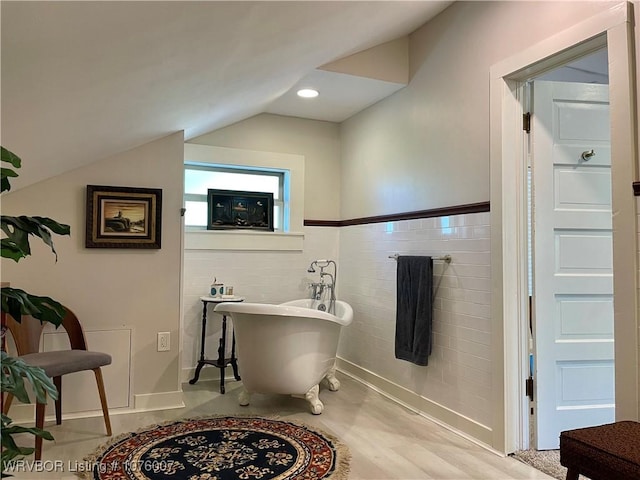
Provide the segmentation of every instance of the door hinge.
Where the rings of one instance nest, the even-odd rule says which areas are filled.
[[[531,114],[532,113],[528,112],[523,114],[523,129],[526,133],[530,133],[531,129]]]
[[[534,381],[532,376],[528,377],[525,382],[526,395],[529,397],[530,401],[534,401]]]

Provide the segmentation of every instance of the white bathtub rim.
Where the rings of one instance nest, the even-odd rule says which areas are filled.
[[[273,304],[242,302],[224,302],[217,304],[214,310],[217,313],[237,313],[257,315],[268,315],[298,317],[319,319],[333,322],[345,326],[350,324],[353,318],[353,311],[350,305],[345,302],[337,300],[335,304],[340,304],[344,311],[344,315],[340,317],[315,309],[284,304],[277,305]]]

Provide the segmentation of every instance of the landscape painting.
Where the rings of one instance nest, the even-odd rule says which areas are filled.
[[[161,227],[162,193],[160,189],[87,185],[87,222],[85,247],[90,248],[161,248]]]
[[[102,235],[118,235],[124,233],[143,236],[146,235],[148,226],[146,220],[148,216],[147,208],[149,204],[145,201],[133,200],[116,200],[104,199],[101,206],[102,210],[102,214],[101,231]]]

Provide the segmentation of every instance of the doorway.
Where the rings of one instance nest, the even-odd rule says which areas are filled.
[[[525,140],[528,177],[529,251],[529,287],[531,309],[529,324],[531,370],[528,377],[531,421],[530,445],[539,450],[558,449],[560,431],[612,422],[615,418],[613,280],[612,258],[611,162],[608,70],[607,49],[603,48],[533,79],[526,84],[530,118]]]
[[[609,62],[611,133],[611,173],[613,220],[613,286],[615,357],[620,368],[615,368],[615,419],[637,419],[639,415],[638,391],[637,296],[637,229],[636,202],[630,184],[636,177],[635,113],[636,109],[635,85],[631,82],[634,67],[630,5],[621,3],[620,7],[595,16],[491,67],[491,197],[492,265],[494,314],[500,323],[494,333],[495,344],[501,347],[496,354],[503,371],[496,377],[503,381],[499,388],[503,398],[496,396],[497,408],[503,407],[503,416],[497,411],[496,416],[505,422],[496,424],[496,429],[500,429],[496,443],[503,442],[506,453],[529,448],[529,401],[524,380],[529,372],[528,312],[529,308],[528,273],[527,168],[521,160],[527,151],[522,130],[523,100],[526,81],[583,56],[607,47]]]

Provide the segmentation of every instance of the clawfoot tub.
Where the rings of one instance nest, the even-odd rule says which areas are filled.
[[[249,405],[251,393],[268,393],[287,394],[308,400],[313,414],[321,414],[324,407],[318,396],[320,383],[324,378],[332,392],[338,390],[341,384],[335,376],[335,360],[341,327],[351,324],[353,311],[350,305],[342,301],[335,301],[335,315],[314,308],[318,301],[303,299],[276,305],[252,303],[221,303],[215,307],[215,312],[230,315],[233,321],[237,346],[238,361],[244,386],[239,398],[240,405]]]

